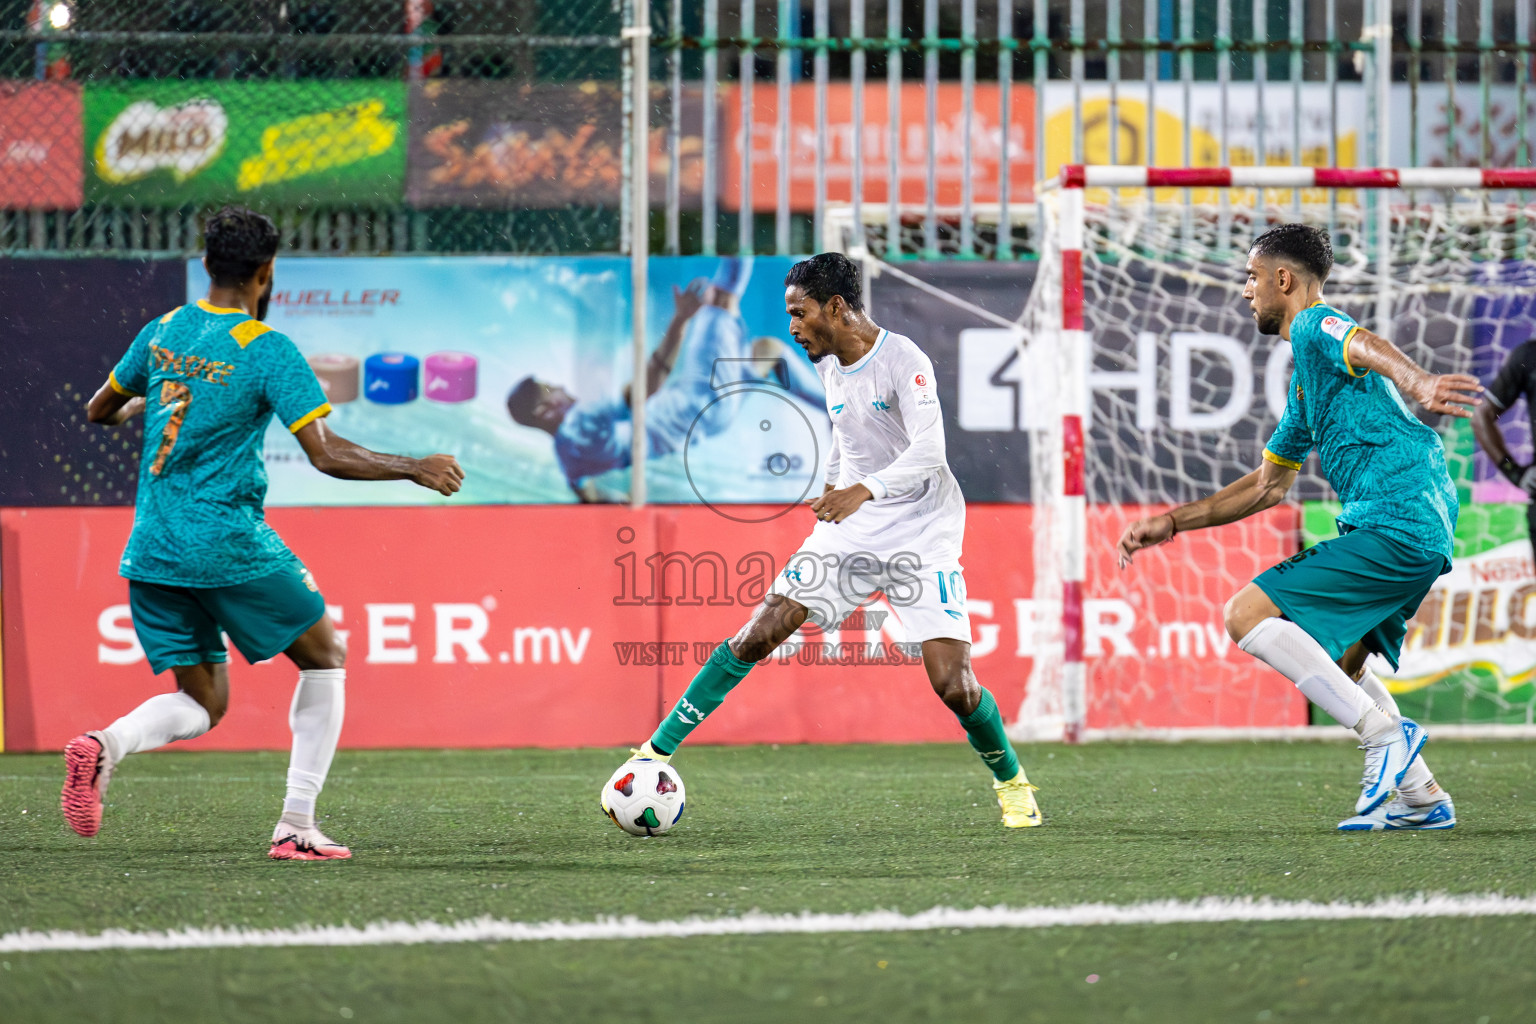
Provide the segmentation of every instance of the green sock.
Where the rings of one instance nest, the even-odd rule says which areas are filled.
[[[726,643],[722,643],[712,653],[708,661],[699,671],[675,706],[665,717],[649,741],[653,749],[665,756],[672,754],[701,721],[720,706],[728,694],[748,673],[755,665],[737,658]]]
[[[975,710],[969,716],[956,716],[967,732],[969,742],[997,779],[1005,782],[1015,777],[1021,770],[1020,763],[1006,734],[1003,720],[993,695],[983,686],[980,700]]]

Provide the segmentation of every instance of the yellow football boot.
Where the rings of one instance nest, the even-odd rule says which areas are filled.
[[[653,748],[648,739],[638,748],[632,748],[630,760],[653,760],[663,763],[670,763],[671,755],[662,755]]]
[[[1034,794],[1039,788],[1029,783],[1022,769],[1014,778],[1006,782],[993,781],[993,786],[1001,806],[1003,825],[1008,828],[1025,828],[1039,826],[1044,822]]]

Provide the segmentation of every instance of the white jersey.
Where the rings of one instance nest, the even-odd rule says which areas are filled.
[[[960,562],[966,510],[960,487],[947,464],[943,422],[930,359],[910,338],[882,330],[870,352],[849,367],[830,356],[816,364],[823,381],[834,433],[824,480],[839,489],[862,482],[874,496],[840,524],[817,523],[816,532],[839,534],[837,547],[845,551],[864,551],[886,557],[905,551],[921,555],[925,563],[947,564]]]

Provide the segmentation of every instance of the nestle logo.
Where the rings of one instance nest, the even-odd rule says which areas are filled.
[[[349,289],[338,293],[330,289],[316,289],[299,291],[283,290],[274,292],[271,299],[271,305],[298,307],[375,307],[398,304],[400,292],[394,289],[368,289],[356,292]]]

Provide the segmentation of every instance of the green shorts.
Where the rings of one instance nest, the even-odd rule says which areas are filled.
[[[1363,640],[1367,649],[1386,658],[1396,670],[1407,624],[1438,577],[1452,568],[1441,554],[1413,548],[1377,530],[1340,525],[1341,535],[1305,550],[1258,575],[1254,580],[1282,612],[1322,645],[1335,661],[1357,642]]]
[[[310,572],[297,560],[275,573],[233,586],[206,588],[172,586],[129,580],[131,618],[139,641],[155,674],[175,666],[225,662],[227,655],[221,632],[226,633],[243,656],[251,663],[269,659],[284,651],[325,614],[325,604]]]

